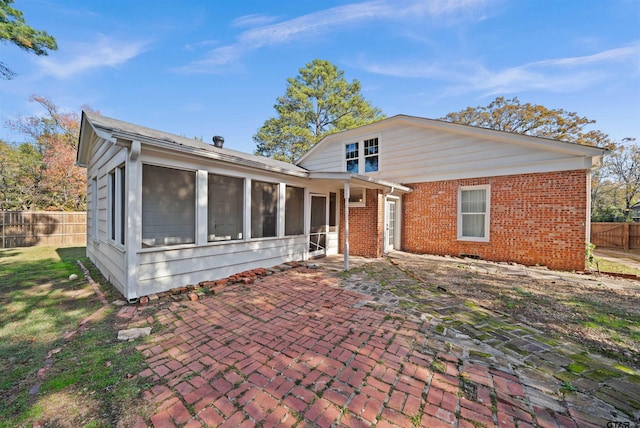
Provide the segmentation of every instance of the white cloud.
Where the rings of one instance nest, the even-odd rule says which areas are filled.
[[[190,51],[203,47],[215,46],[219,44],[220,43],[216,40],[204,40],[199,42],[186,44],[184,47],[185,49]]]
[[[276,23],[263,25],[275,18],[258,15],[248,15],[235,20],[232,26],[259,24],[239,34],[235,43],[210,51],[204,58],[196,60],[185,66],[176,68],[177,71],[197,73],[202,72],[215,72],[212,67],[229,63],[237,60],[246,53],[263,47],[283,44],[348,27],[354,24],[377,20],[389,21],[422,17],[426,16],[436,18],[446,17],[451,18],[462,15],[480,19],[481,14],[477,12],[491,0],[435,0],[431,1],[417,0],[376,0],[334,7]]]
[[[482,63],[465,60],[438,62],[428,60],[404,62],[395,61],[391,63],[371,63],[361,59],[355,66],[372,73],[397,77],[439,80],[452,85],[445,90],[449,94],[459,94],[473,92],[478,92],[489,95],[515,93],[532,90],[543,90],[551,92],[569,92],[581,90],[620,72],[614,63],[629,63],[638,70],[637,64],[640,57],[640,44],[634,43],[627,46],[608,50],[585,56],[560,58],[538,61],[497,70],[488,69]]]
[[[629,59],[638,59],[640,55],[640,44],[635,43],[629,46],[618,48],[608,50],[591,55],[578,57],[571,57],[534,62],[529,65],[534,66],[562,66],[575,67],[585,65],[609,62],[610,61],[625,61]]]
[[[264,15],[256,14],[251,14],[240,17],[231,22],[231,27],[253,27],[257,26],[266,25],[278,20],[280,18],[273,16]]]
[[[106,67],[116,67],[140,55],[145,49],[148,43],[144,41],[118,40],[101,35],[94,43],[75,43],[59,44],[67,48],[62,47],[53,57],[39,57],[35,59],[41,68],[41,73],[45,75],[51,75],[62,79],[66,79],[90,70]]]

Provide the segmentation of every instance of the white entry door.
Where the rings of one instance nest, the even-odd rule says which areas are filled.
[[[327,197],[312,195],[311,198],[310,231],[309,242],[309,256],[314,257],[322,256],[326,255],[326,247],[328,226],[327,223]]]
[[[395,249],[399,246],[398,241],[399,236],[398,231],[398,201],[395,199],[387,199],[385,205],[385,237],[384,248],[385,252]]]

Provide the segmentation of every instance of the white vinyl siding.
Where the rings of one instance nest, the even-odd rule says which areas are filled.
[[[553,147],[540,148],[532,143],[513,141],[523,136],[514,137],[505,133],[496,133],[495,140],[481,133],[474,135],[474,127],[464,127],[453,132],[438,129],[437,125],[422,124],[420,120],[401,119],[394,122],[381,122],[364,127],[360,136],[356,129],[329,136],[327,140],[314,147],[308,157],[303,158],[299,165],[311,171],[346,171],[346,145],[372,138],[372,134],[379,133],[377,179],[406,184],[480,177],[497,176],[591,168],[591,158],[574,154],[565,149],[566,143],[559,143]],[[360,174],[364,173],[364,167],[360,164]]]
[[[458,194],[458,239],[463,240],[489,242],[489,224],[490,202],[490,185],[482,185],[480,186],[465,186],[460,188]]]
[[[142,239],[143,247],[188,244],[195,242],[196,172],[192,171],[181,170],[144,164],[142,178]]]
[[[285,217],[285,236],[300,235],[304,233],[304,189],[302,188],[290,186],[286,186]]]
[[[208,174],[208,241],[219,241],[238,240],[243,239],[244,235],[243,231],[244,207],[244,179],[213,174]]]

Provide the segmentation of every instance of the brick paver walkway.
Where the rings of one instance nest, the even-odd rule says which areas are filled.
[[[157,412],[137,425],[157,427],[265,426],[432,427],[583,427],[598,426],[575,414],[564,413],[545,408],[539,399],[531,400],[521,377],[506,364],[502,366],[467,358],[444,345],[433,346],[433,327],[430,322],[399,310],[366,304],[370,297],[344,288],[340,275],[316,269],[298,268],[268,276],[251,284],[226,287],[223,292],[194,301],[165,299],[148,307],[123,308],[122,313],[132,327],[148,323],[153,327],[152,339],[139,347],[150,367],[139,375],[154,385],[144,392],[143,398],[157,404]]]

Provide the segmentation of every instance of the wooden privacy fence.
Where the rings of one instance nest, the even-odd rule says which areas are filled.
[[[9,248],[35,246],[82,245],[86,245],[86,212],[59,212],[37,211],[3,211],[0,215],[2,217],[0,226],[2,230],[2,248]]]
[[[640,223],[591,223],[591,241],[596,247],[609,248],[636,249],[640,249]]]

